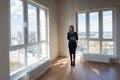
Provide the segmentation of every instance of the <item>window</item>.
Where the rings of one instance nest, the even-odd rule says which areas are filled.
[[[36,42],[37,42],[37,8],[35,6],[28,4],[28,41],[29,43]]]
[[[10,51],[10,71],[11,73],[19,69],[24,67],[25,62],[24,58],[25,60],[25,50],[23,49],[17,49],[19,50]]]
[[[49,57],[48,54],[48,34],[47,17],[47,8],[44,8],[40,6],[39,5],[27,0],[28,1],[22,0],[10,0],[10,34],[10,49],[9,53],[10,61],[10,74],[13,75],[19,73],[21,73],[25,71],[29,68],[35,67],[34,66],[34,64],[36,64],[44,59]]]
[[[12,46],[17,45],[25,44],[24,43],[24,32],[23,27],[24,23],[23,25],[24,20],[23,22],[24,18],[23,20],[24,17],[23,10],[24,12],[23,7],[23,2],[19,0],[11,0],[10,7],[11,5],[10,12],[11,15],[10,18],[11,23],[10,21],[11,25],[11,37],[10,35],[11,40],[12,41],[10,41]]]
[[[113,8],[109,9],[104,9],[96,10],[86,11],[78,12],[77,17],[77,29],[79,38],[78,43],[78,53],[86,53],[95,54],[108,55],[113,56],[117,55],[115,53],[115,32],[114,34],[115,30],[115,9]]]
[[[90,14],[90,38],[99,38],[99,26],[98,21],[99,23],[98,19],[99,20],[98,16],[98,12],[93,12],[91,13]]]
[[[113,22],[112,19],[113,21],[112,16],[112,11],[103,11],[103,38],[110,38],[108,39],[112,38],[113,30],[112,32],[113,28],[112,30],[113,26]]]
[[[40,34],[40,39],[42,40],[46,40],[46,25],[47,27],[46,22],[46,11],[42,9],[39,9],[40,14],[39,12],[40,18],[40,31],[41,29]]]
[[[99,54],[100,52],[100,42],[98,41],[90,41],[89,44],[89,53]]]
[[[78,15],[78,26],[79,38],[86,38],[86,14],[84,13],[82,13]]]

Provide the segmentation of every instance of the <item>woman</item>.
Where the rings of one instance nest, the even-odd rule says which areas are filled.
[[[69,40],[68,44],[70,56],[71,64],[71,66],[75,66],[75,55],[77,44],[78,36],[76,32],[74,32],[74,28],[72,24],[71,26],[70,24],[69,31],[67,34],[67,39]]]

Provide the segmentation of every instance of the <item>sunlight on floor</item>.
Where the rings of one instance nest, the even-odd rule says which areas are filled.
[[[100,71],[98,69],[92,68],[92,72],[93,71],[98,75],[100,75]]]

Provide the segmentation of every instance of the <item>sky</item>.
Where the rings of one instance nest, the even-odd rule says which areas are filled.
[[[11,0],[10,6],[11,5],[10,11],[11,15],[10,20],[11,18],[11,32],[22,31],[23,31],[24,19],[23,15],[24,17],[23,10],[23,5],[22,1],[18,0]],[[30,26],[29,30],[32,31],[36,31],[37,29],[36,24],[37,26],[37,18],[36,7],[33,6],[28,4],[28,16],[29,28]]]
[[[24,30],[22,29],[24,28],[20,26],[23,25],[23,11],[22,2],[21,2],[18,0],[11,0],[10,6],[11,5],[10,9],[11,17],[11,32],[20,31]]]
[[[21,0],[11,0],[10,6],[11,5],[10,9],[11,17],[10,16],[11,20],[11,32],[23,31],[24,19],[23,15],[24,17],[23,10],[24,12],[23,8],[23,4]],[[36,7],[29,4],[28,5],[28,18],[29,30],[32,31],[37,31],[37,11],[36,13],[37,9]],[[46,14],[44,9],[40,9],[40,21],[42,26],[45,26],[46,25],[45,21],[46,17],[45,13]]]

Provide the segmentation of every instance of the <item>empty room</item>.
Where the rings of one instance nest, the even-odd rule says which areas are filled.
[[[0,38],[0,72],[1,72],[0,76],[0,80],[120,80],[120,21],[120,5],[119,0],[1,0],[0,3]]]

